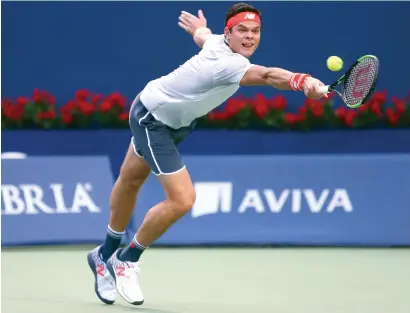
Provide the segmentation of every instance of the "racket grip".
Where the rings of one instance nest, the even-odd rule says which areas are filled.
[[[329,86],[327,85],[328,86],[323,86],[319,87],[320,92],[325,93],[329,93]]]

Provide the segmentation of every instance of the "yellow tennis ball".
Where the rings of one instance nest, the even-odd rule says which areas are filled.
[[[343,66],[343,62],[341,58],[336,56],[330,56],[327,60],[327,66],[329,70],[333,71],[337,71],[341,70]]]

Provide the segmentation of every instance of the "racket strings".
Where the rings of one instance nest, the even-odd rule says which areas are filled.
[[[347,105],[352,105],[360,103],[366,100],[373,90],[375,86],[376,81],[378,77],[379,65],[377,59],[369,57],[362,60],[355,65],[351,70],[348,76],[345,80],[344,85],[344,91],[343,98]]]

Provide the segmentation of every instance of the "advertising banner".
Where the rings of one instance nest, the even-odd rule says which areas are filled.
[[[196,201],[192,210],[167,231],[157,243],[167,245],[223,244],[332,245],[368,245],[373,246],[410,245],[410,155],[358,155],[332,156],[328,155],[306,156],[186,156],[184,159],[195,186],[196,194]],[[133,223],[134,231],[141,222],[148,209],[165,198],[159,183],[155,177],[150,177],[140,193]]]
[[[109,214],[109,197],[113,183],[113,179],[108,157],[73,157],[30,157],[21,159],[2,159],[1,211],[2,227],[2,245],[73,243],[97,242],[104,240],[106,232]]]

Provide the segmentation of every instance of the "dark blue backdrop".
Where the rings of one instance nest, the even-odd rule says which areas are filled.
[[[237,132],[233,131],[204,131],[198,130],[192,133],[180,146],[180,150],[183,155],[255,155],[301,155],[324,154],[338,155],[353,154],[387,154],[410,153],[410,130],[405,129],[399,130],[378,130],[314,132],[310,133],[277,133],[246,131]],[[12,131],[2,130],[2,152],[23,152],[31,156],[64,155],[108,155],[109,157],[114,177],[117,177],[132,135],[128,130],[63,131]]]
[[[353,131],[300,134],[241,132],[194,132],[187,142],[180,147],[195,186],[197,197],[193,209],[157,242],[164,244],[239,244],[388,245],[410,245],[410,239],[410,155],[409,130],[382,131]],[[115,177],[118,173],[130,138],[129,131],[3,131],[2,136],[2,152],[19,151],[30,155],[26,160],[2,160],[2,166],[6,168],[2,176],[2,222],[9,225],[2,234],[2,244],[58,242],[101,242],[104,238],[109,204],[108,200],[111,177],[107,156]],[[164,194],[156,177],[152,175],[141,190],[134,215],[127,231],[126,242],[130,240],[148,209],[163,199]],[[100,211],[96,212],[88,198],[98,205]],[[83,185],[81,194],[72,191]],[[72,234],[73,226],[77,231]],[[89,159],[88,163],[80,160]]]
[[[34,87],[48,90],[55,95],[60,103],[68,100],[78,88],[87,88],[95,92],[107,93],[118,90],[131,99],[149,80],[168,73],[198,51],[190,37],[176,25],[181,9],[196,13],[199,8],[203,9],[210,27],[220,34],[223,30],[225,13],[234,2],[38,2],[2,2],[2,97],[30,96]],[[405,96],[410,88],[410,62],[403,62],[403,56],[410,55],[410,43],[408,31],[410,27],[410,2],[405,2],[251,2],[263,11],[263,31],[261,45],[251,62],[272,66],[279,66],[295,71],[309,72],[327,82],[333,81],[339,74],[328,71],[324,63],[328,55],[339,55],[349,64],[361,55],[370,53],[378,56],[381,61],[381,74],[378,89],[388,89],[390,94]],[[302,99],[302,95],[287,91],[290,100]],[[257,87],[239,91],[250,95],[260,91]],[[264,88],[263,92],[269,96],[277,92],[271,88]]]

